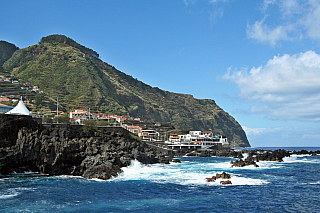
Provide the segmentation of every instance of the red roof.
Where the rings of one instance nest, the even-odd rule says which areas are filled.
[[[7,101],[11,100],[8,98],[1,98],[0,96],[0,100]]]
[[[136,129],[140,129],[140,127],[138,126],[129,125],[128,128]]]
[[[179,136],[171,136],[168,138],[175,139],[179,139]]]
[[[0,106],[7,107],[12,107],[1,103],[0,103]]]

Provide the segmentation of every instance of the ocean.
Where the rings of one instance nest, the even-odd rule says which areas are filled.
[[[224,157],[180,157],[181,163],[172,163],[168,165],[155,164],[151,165],[142,165],[137,161],[133,161],[131,166],[123,169],[123,173],[116,178],[106,181],[95,179],[86,179],[74,176],[49,176],[32,173],[14,174],[0,177],[0,212],[320,212],[320,155],[315,156],[305,155],[294,155],[284,158],[284,162],[272,162],[262,161],[258,162],[259,168],[251,166],[239,168],[231,168],[229,162],[236,159]],[[205,178],[223,172],[230,173],[232,185],[220,185],[220,179],[214,182],[206,182]],[[320,150],[320,147],[314,148],[282,148],[288,150],[297,150],[305,149],[309,151]],[[262,149],[279,149],[279,148],[266,148]]]

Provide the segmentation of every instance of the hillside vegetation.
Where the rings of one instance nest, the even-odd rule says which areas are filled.
[[[137,117],[147,121],[160,122],[171,122],[177,129],[188,130],[211,130],[216,133],[225,134],[229,140],[240,146],[250,146],[245,133],[242,128],[234,118],[224,111],[212,100],[206,99],[196,99],[190,95],[173,93],[156,88],[150,86],[129,76],[110,65],[100,60],[98,53],[77,43],[68,37],[61,35],[52,35],[41,39],[38,44],[22,49],[15,51],[11,58],[4,63],[3,69],[11,73],[25,82],[27,81],[40,87],[44,92],[48,99],[55,100],[58,96],[60,106],[63,110],[67,111],[79,108],[84,109],[90,108],[92,111]]]
[[[15,51],[19,49],[18,47],[17,47],[13,44],[9,43],[5,41],[0,41],[0,71],[2,70],[2,66],[4,63],[6,61],[11,58],[11,57]]]

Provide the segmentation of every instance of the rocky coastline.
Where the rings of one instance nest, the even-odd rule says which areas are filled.
[[[185,156],[208,157],[214,156],[221,157],[232,157],[239,160],[231,161],[231,167],[241,167],[251,165],[258,167],[257,162],[262,161],[283,161],[283,158],[295,154],[306,154],[315,155],[320,154],[320,151],[311,152],[304,150],[291,152],[284,150],[237,150],[226,148],[216,150],[198,151],[182,150],[176,151],[163,149],[143,142],[127,131],[121,128],[104,128],[100,129],[62,124],[52,124],[44,125],[40,124],[28,116],[0,115],[0,176],[16,172],[35,172],[43,174],[56,175],[70,175],[81,176],[85,178],[97,178],[106,180],[116,176],[122,172],[122,168],[130,165],[132,160],[137,160],[144,164],[152,164],[159,163],[168,164],[172,161],[178,163],[181,161],[177,158],[173,159],[171,158]],[[232,184],[228,182],[223,184]]]
[[[186,151],[180,151],[177,153],[179,157],[184,156],[188,156],[188,157],[192,156],[199,157],[213,157],[211,156],[220,157],[232,157],[238,159],[230,162],[232,167],[242,167],[252,165],[259,168],[257,162],[262,161],[273,161],[282,162],[284,157],[289,157],[294,154],[299,155],[310,155],[314,156],[320,154],[320,150],[314,151],[301,150],[299,151],[288,151],[283,149],[275,150],[263,150],[259,149],[251,150],[244,149],[240,150],[236,150],[228,148],[217,150],[205,150],[207,151],[195,150],[190,152]]]
[[[172,156],[171,151],[157,150],[140,141],[127,131],[121,128],[100,130],[96,129],[82,129],[76,128],[70,125],[51,125],[45,126],[38,123],[28,116],[15,116],[1,115],[0,130],[0,175],[4,175],[16,172],[37,172],[52,175],[69,175],[82,176],[85,178],[97,178],[106,180],[116,176],[122,171],[121,168],[130,165],[131,161],[135,159],[145,164],[164,163],[170,163]]]

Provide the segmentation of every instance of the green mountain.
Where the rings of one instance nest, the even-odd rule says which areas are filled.
[[[186,130],[211,130],[215,132],[225,134],[236,146],[250,146],[245,133],[242,128],[234,118],[220,108],[213,100],[205,99],[196,99],[190,95],[173,93],[152,87],[118,70],[114,67],[100,60],[99,56],[96,52],[77,43],[73,40],[63,35],[53,35],[42,38],[38,44],[22,49],[15,51],[11,58],[4,63],[3,69],[11,73],[25,82],[29,82],[40,87],[40,88],[49,99],[54,100],[59,96],[59,102],[62,108],[66,111],[77,109],[86,109],[90,108],[92,111],[137,117],[147,121],[160,122],[171,122],[177,129]]]
[[[19,49],[18,47],[17,47],[13,44],[9,43],[5,41],[0,41],[0,71],[2,68],[2,64],[3,66],[4,62],[11,58],[11,57],[15,51]]]

